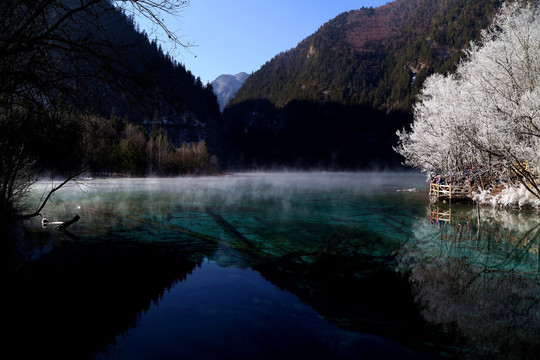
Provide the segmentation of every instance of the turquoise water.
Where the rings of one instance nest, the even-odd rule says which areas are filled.
[[[41,219],[31,219],[20,232],[25,235],[15,254],[16,271],[10,275],[8,305],[4,307],[11,333],[10,342],[24,354],[47,354],[60,357],[106,359],[306,359],[535,358],[540,345],[539,220],[537,214],[478,208],[470,205],[429,203],[424,175],[411,173],[246,173],[219,177],[89,180],[61,190],[41,214],[51,221],[66,220],[77,214],[82,218],[63,233],[51,227],[41,228]],[[40,196],[49,184],[37,184],[35,196]],[[51,323],[60,329],[50,334]]]

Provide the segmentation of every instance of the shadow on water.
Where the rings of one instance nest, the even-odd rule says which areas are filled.
[[[165,180],[149,187],[149,181],[104,183],[82,195],[65,196],[65,205],[49,208],[49,217],[68,217],[64,209],[77,209],[82,219],[70,229],[73,234],[45,231],[31,223],[18,229],[19,240],[6,271],[3,317],[9,333],[8,345],[22,356],[80,358],[147,358],[161,354],[182,354],[183,358],[287,358],[308,356],[312,359],[351,358],[534,358],[539,346],[538,220],[532,215],[478,211],[474,207],[458,206],[426,209],[427,195],[424,191],[398,192],[408,179],[373,182],[363,175],[322,176],[324,181],[303,185],[309,180],[305,175],[277,181],[258,175],[243,175],[238,178],[199,183],[189,179]],[[150,321],[160,309],[168,314],[159,327]],[[179,341],[190,333],[203,335],[190,345]],[[160,308],[171,302],[182,303],[183,311]],[[136,336],[138,331],[163,339],[145,340]],[[197,281],[206,286],[200,296],[192,288]],[[229,276],[234,280],[222,284],[215,281]],[[296,311],[307,304],[313,313]],[[262,328],[252,328],[262,318],[266,319]],[[295,296],[271,295],[281,291]],[[417,176],[410,184],[424,183]],[[254,269],[261,277],[248,275]],[[197,330],[204,323],[211,328]]]
[[[153,303],[159,302],[166,291],[182,280],[201,264],[203,258],[215,252],[215,244],[210,243],[196,251],[174,244],[158,244],[125,242],[106,239],[102,242],[88,242],[74,241],[64,234],[52,238],[47,234],[27,234],[25,243],[21,246],[36,246],[32,248],[17,249],[17,252],[30,251],[30,261],[16,262],[17,268],[4,271],[2,317],[4,352],[18,358],[35,358],[80,359],[89,358],[96,352],[115,341],[116,336],[135,326],[140,314],[145,312]]]

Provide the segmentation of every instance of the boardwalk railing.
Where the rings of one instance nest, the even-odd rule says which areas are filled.
[[[472,194],[472,190],[470,184],[464,185],[457,185],[449,184],[445,185],[434,183],[430,183],[430,196],[439,199],[470,199]]]
[[[446,211],[442,211],[437,207],[435,208],[430,210],[430,220],[431,220],[438,224],[440,221],[444,221],[450,223],[451,223],[452,216],[451,214],[451,210],[449,207]]]

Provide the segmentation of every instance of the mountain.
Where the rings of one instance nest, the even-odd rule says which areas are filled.
[[[107,0],[86,1],[62,0],[39,1],[39,6],[30,6],[30,1],[2,0],[0,15],[0,170],[4,174],[0,180],[0,212],[11,213],[18,211],[13,204],[21,192],[14,182],[29,186],[38,175],[48,173],[69,178],[86,171],[96,174],[127,174],[131,175],[197,173],[214,171],[219,161],[209,153],[220,138],[218,124],[222,116],[211,85],[203,86],[202,81],[163,51],[157,40],[151,41],[145,33],[139,31],[134,19],[123,11],[120,3]],[[157,9],[143,6],[138,9],[151,17]]]
[[[228,101],[235,95],[238,90],[249,76],[249,74],[244,72],[234,75],[221,75],[211,82],[211,84],[217,97],[220,108],[222,112]]]
[[[204,86],[201,80],[163,51],[157,40],[150,40],[146,33],[138,31],[135,20],[113,7],[105,10],[101,17],[108,19],[105,24],[97,27],[93,21],[86,24],[88,35],[107,39],[108,47],[114,50],[105,58],[106,64],[102,64],[100,59],[89,58],[89,69],[95,72],[104,72],[108,75],[100,82],[93,79],[92,86],[104,89],[104,94],[93,89],[85,94],[85,101],[102,116],[109,116],[113,111],[116,116],[123,117],[135,124],[144,126],[149,133],[152,128],[161,128],[176,145],[189,142],[205,140],[214,124],[221,116],[216,97],[211,86]]]
[[[488,25],[502,1],[494,0],[397,0],[377,8],[364,8],[343,13],[321,26],[319,30],[299,43],[295,48],[277,55],[249,78],[233,99],[230,105],[254,98],[265,98],[282,107],[292,100],[331,101],[349,104],[369,104],[376,108],[393,109],[409,109],[426,76],[434,72],[452,70],[454,64],[462,54],[461,50],[477,37],[480,30]]]
[[[43,98],[46,109],[55,106],[106,117],[114,115],[135,124],[147,127],[161,127],[169,133],[176,143],[194,141],[204,138],[209,123],[221,117],[216,97],[210,86],[206,86],[187,69],[164,52],[156,40],[149,40],[147,34],[139,31],[134,19],[107,0],[94,1],[48,0],[30,9],[25,2],[6,0],[0,15],[1,44],[4,50],[0,56],[0,97],[5,98],[3,93],[28,92],[17,96],[28,98],[28,93],[33,94],[34,103]],[[46,20],[52,14],[57,17],[57,23]]]
[[[480,30],[488,26],[502,2],[498,0],[397,0],[377,8],[363,8],[342,13],[322,26],[292,49],[277,55],[249,77],[226,107],[223,114],[232,148],[238,152],[230,159],[231,163],[259,166],[345,167],[357,169],[361,168],[400,165],[401,159],[390,150],[396,139],[395,132],[412,121],[412,105],[426,77],[435,72],[453,71],[456,63],[463,55],[462,50],[478,37]],[[348,131],[338,131],[337,125]]]

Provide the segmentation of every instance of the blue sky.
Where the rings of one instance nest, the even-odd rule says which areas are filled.
[[[322,25],[342,12],[365,7],[377,7],[392,1],[388,0],[214,0],[190,0],[189,5],[181,11],[180,16],[166,18],[167,26],[178,34],[183,42],[193,44],[188,51],[180,48],[172,49],[165,44],[163,45],[177,61],[184,64],[195,76],[199,76],[204,84],[223,74],[236,74],[243,71],[249,73],[256,71],[265,63],[281,52],[293,48],[302,40],[313,33]],[[159,34],[151,31],[153,30],[142,20],[139,25],[154,37],[163,38]]]

